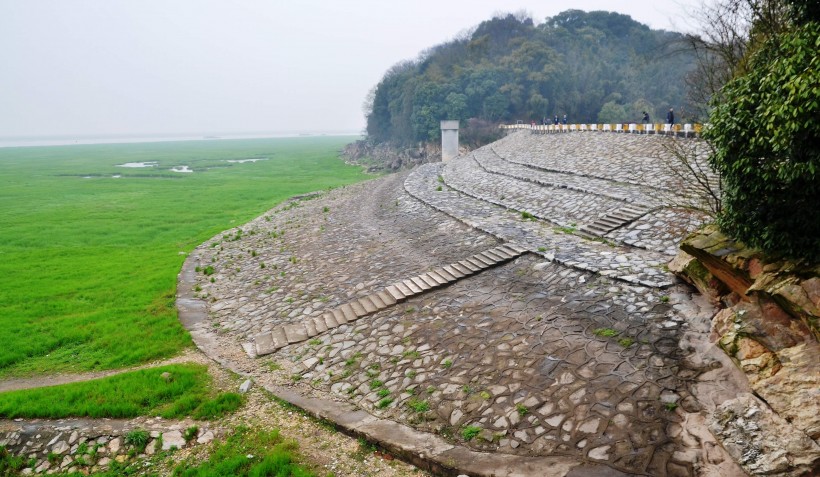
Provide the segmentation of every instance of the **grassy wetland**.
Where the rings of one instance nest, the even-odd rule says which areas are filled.
[[[336,156],[349,137],[315,137],[13,148],[0,149],[0,339],[0,378],[118,368],[172,356],[192,343],[178,321],[174,301],[177,274],[187,253],[214,234],[252,219],[284,199],[297,194],[336,187],[367,179],[359,168],[346,165]]]

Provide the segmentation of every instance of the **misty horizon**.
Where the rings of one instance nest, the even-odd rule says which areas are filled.
[[[582,0],[569,5],[549,5],[538,0],[451,2],[423,0],[406,4],[388,4],[374,0],[358,0],[342,3],[313,0],[287,4],[248,0],[226,3],[213,0],[161,2],[96,1],[92,0],[21,2],[0,1],[0,56],[4,64],[4,75],[0,76],[0,138],[135,136],[317,133],[329,131],[361,133],[366,126],[362,103],[392,65],[419,57],[424,51],[448,41],[501,13],[525,11],[538,23],[568,9],[617,11],[655,29],[679,30],[685,9],[700,4],[700,0],[677,0],[649,7],[638,4],[613,5],[603,0]]]

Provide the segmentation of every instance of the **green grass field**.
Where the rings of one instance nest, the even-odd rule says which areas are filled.
[[[292,195],[353,183],[368,178],[356,167],[347,166],[337,158],[339,150],[353,137],[320,137],[18,148],[0,149],[0,344],[0,377],[123,367],[173,355],[191,343],[178,321],[174,304],[176,277],[186,253],[218,232],[246,222]],[[119,163],[157,161],[159,165],[149,168],[122,168]],[[194,173],[171,172],[172,166],[190,166]],[[227,160],[262,159],[256,162],[232,163]]]
[[[114,418],[130,418],[143,415],[161,416],[168,419],[191,416],[197,419],[215,419],[240,407],[242,403],[242,397],[234,393],[214,394],[210,389],[211,379],[205,366],[190,364],[180,364],[140,370],[91,381],[48,387],[0,393],[0,418],[40,418],[57,419],[71,417]],[[163,378],[163,373],[168,373],[168,379]]]

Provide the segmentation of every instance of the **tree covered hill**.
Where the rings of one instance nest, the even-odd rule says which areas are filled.
[[[403,145],[439,139],[439,120],[460,119],[468,135],[470,127],[519,120],[527,122],[566,115],[573,123],[638,122],[646,110],[655,122],[662,122],[668,109],[674,107],[678,118],[689,120],[685,98],[685,77],[694,68],[694,56],[680,48],[681,34],[673,32],[653,30],[623,14],[599,11],[568,10],[539,24],[521,15],[500,16],[481,23],[472,32],[428,50],[418,59],[397,64],[384,75],[365,105],[368,138],[373,142]]]

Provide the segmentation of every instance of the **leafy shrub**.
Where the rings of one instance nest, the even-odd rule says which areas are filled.
[[[811,22],[769,39],[750,57],[748,73],[732,80],[723,88],[724,102],[716,104],[710,118],[711,126],[704,135],[716,148],[709,162],[722,177],[724,186],[723,208],[717,222],[723,231],[746,244],[760,249],[767,253],[815,261],[820,260],[820,214],[815,213],[820,199],[820,104],[817,97],[820,90],[820,62],[816,53],[820,45],[820,23]]]

